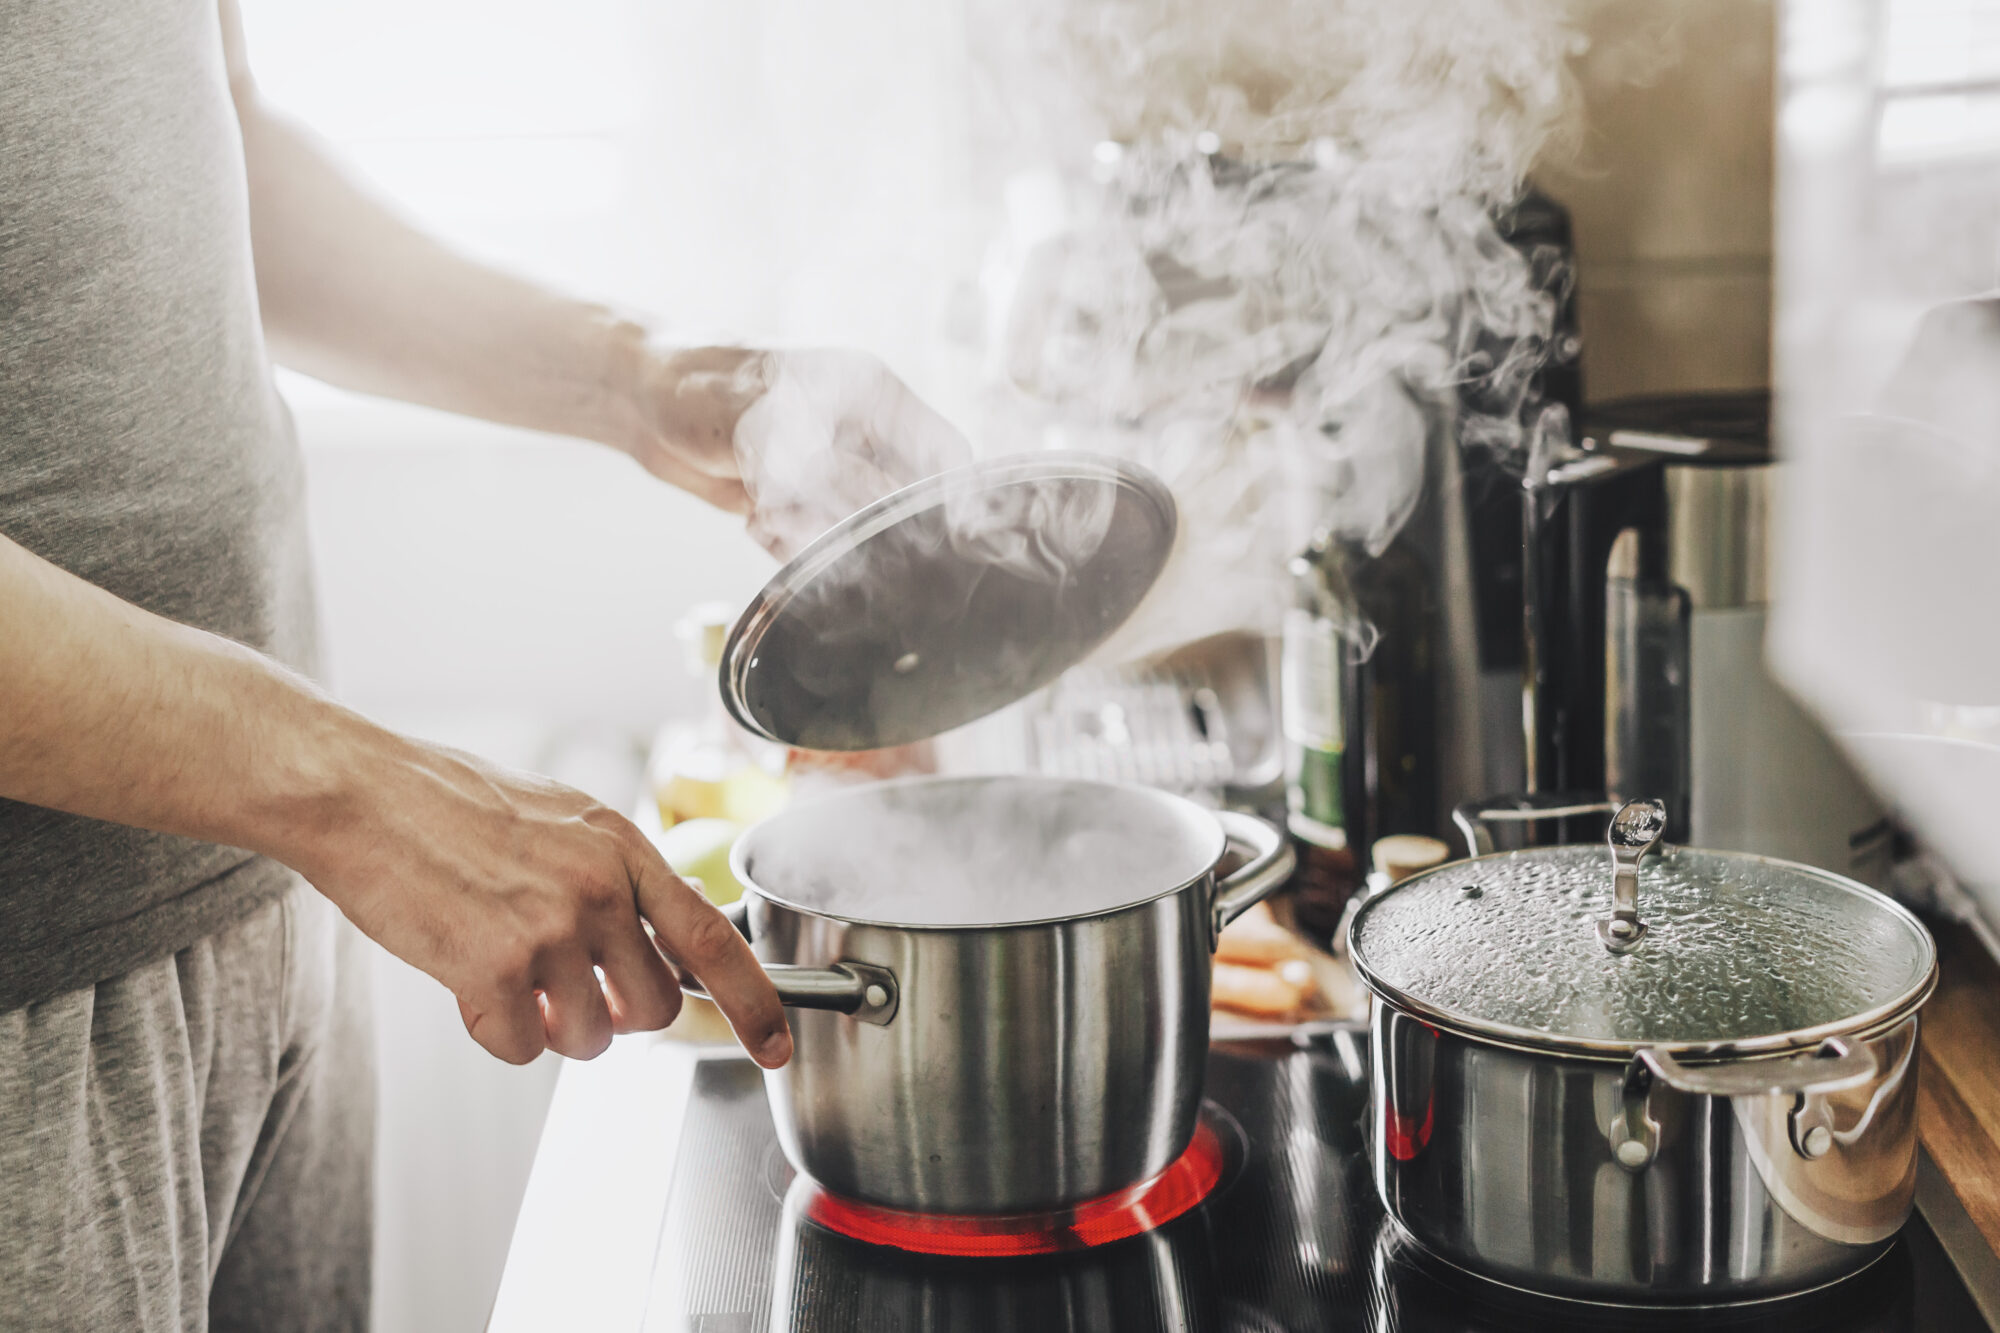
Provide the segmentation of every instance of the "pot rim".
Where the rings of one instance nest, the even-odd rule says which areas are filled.
[[[1764,1037],[1735,1042],[1699,1043],[1636,1042],[1619,1051],[1616,1043],[1577,1043],[1575,1048],[1552,1042],[1535,1043],[1498,1034],[1509,1030],[1494,1024],[1491,1032],[1478,1031],[1459,1019],[1438,1016],[1435,1010],[1418,1011],[1415,1006],[1379,990],[1372,993],[1375,1001],[1433,1029],[1484,1046],[1526,1054],[1623,1067],[1641,1049],[1661,1051],[1691,1065],[1774,1060],[1814,1050],[1830,1036],[1860,1041],[1872,1040],[1918,1017],[1917,1011],[1935,988],[1936,971],[1934,967],[1915,1002],[1866,1024],[1799,1030],[1800,1045],[1763,1047]],[[1582,1049],[1591,1044],[1604,1049]]]
[[[1863,896],[1913,930],[1924,947],[1929,963],[1917,981],[1892,999],[1866,1010],[1810,1027],[1738,1039],[1661,1041],[1596,1039],[1552,1034],[1474,1018],[1437,1007],[1378,976],[1354,946],[1355,933],[1363,917],[1378,902],[1427,877],[1471,863],[1517,857],[1519,851],[1502,851],[1452,862],[1422,872],[1369,897],[1350,917],[1345,938],[1346,954],[1358,977],[1374,996],[1426,1024],[1472,1040],[1535,1054],[1552,1054],[1624,1062],[1641,1049],[1652,1049],[1697,1062],[1782,1056],[1813,1049],[1828,1038],[1863,1036],[1892,1028],[1921,1008],[1938,985],[1939,967],[1935,939],[1914,914],[1887,895],[1847,877],[1801,863],[1752,853],[1686,848],[1709,855],[1730,857],[1817,876]]]
[[[1178,819],[1197,817],[1204,822],[1204,836],[1213,831],[1213,850],[1204,869],[1192,877],[1148,895],[1096,910],[1022,920],[964,923],[913,923],[844,914],[817,907],[805,906],[761,885],[751,874],[747,863],[750,845],[756,831],[786,816],[782,810],[751,826],[736,841],[730,852],[730,868],[745,891],[794,913],[848,925],[930,933],[979,932],[1040,927],[1107,918],[1172,897],[1211,879],[1229,844],[1228,834],[1214,812],[1184,797],[1158,789],[1092,779],[1057,777],[1050,774],[923,774],[885,780],[830,793],[803,805],[815,805],[894,787],[1005,782],[1094,787],[1127,793],[1171,808]]]

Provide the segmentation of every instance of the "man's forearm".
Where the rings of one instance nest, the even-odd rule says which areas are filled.
[[[674,1018],[679,994],[659,950],[663,947],[707,982],[756,1058],[775,1068],[792,1050],[777,997],[740,935],[670,870],[636,827],[583,794],[391,733],[338,706],[310,684],[242,645],[154,616],[70,575],[0,535],[0,797],[265,853],[299,871],[366,933],[453,990],[470,1034],[501,1058],[521,1063],[549,1047],[583,1059],[601,1052],[614,1029],[659,1029]]]
[[[295,859],[316,826],[337,817],[339,752],[373,729],[308,683],[240,644],[151,615],[51,565],[0,536],[0,797]]]
[[[571,300],[471,261],[417,230],[355,183],[303,127],[260,109],[244,117],[256,270],[264,320],[277,360],[335,384],[489,420],[625,446],[638,424],[627,414],[644,331],[599,305]]]
[[[263,104],[249,75],[232,3],[223,4],[224,35],[244,142],[256,275],[265,327],[279,361],[342,386],[491,420],[629,447],[637,429],[632,381],[638,375],[645,330],[604,307],[562,296],[469,259],[422,232],[356,181],[309,131]]]

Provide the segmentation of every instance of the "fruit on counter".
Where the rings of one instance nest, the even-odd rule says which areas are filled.
[[[662,824],[670,828],[682,821],[724,819],[748,826],[774,813],[786,803],[789,789],[786,780],[746,757],[708,748],[696,742],[678,745],[672,737],[656,751],[654,766],[654,791]]]
[[[662,825],[669,828],[686,819],[727,819],[747,826],[781,809],[788,797],[783,748],[750,736],[729,715],[715,681],[733,612],[722,604],[707,604],[693,608],[675,627],[685,650],[685,666],[706,701],[698,717],[671,720],[655,740],[649,774]]]
[[[682,877],[699,880],[706,895],[718,905],[734,902],[742,896],[743,886],[735,877],[729,863],[730,853],[744,826],[731,820],[719,818],[693,818],[674,823],[655,836],[655,844],[670,867]]]

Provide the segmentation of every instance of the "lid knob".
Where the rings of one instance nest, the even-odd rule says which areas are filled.
[[[1639,863],[1659,844],[1666,827],[1666,811],[1661,800],[1629,801],[1616,812],[1606,834],[1613,861],[1613,912],[1597,922],[1599,938],[1610,952],[1623,954],[1636,947],[1648,929],[1638,917],[1637,902]]]

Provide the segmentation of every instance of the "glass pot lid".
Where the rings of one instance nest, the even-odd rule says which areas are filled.
[[[1126,620],[1155,582],[1173,545],[1178,517],[1171,494],[1150,472],[1121,460],[1080,453],[1045,453],[976,464],[920,481],[862,510],[821,536],[776,574],[731,630],[719,672],[723,698],[734,717],[754,733],[800,748],[839,751],[885,748],[931,738],[1024,698],[1088,655]]]
[[[1935,975],[1935,946],[1915,917],[1881,894],[1836,875],[1755,855],[1670,847],[1615,851],[1588,845],[1529,849],[1457,862],[1408,880],[1358,908],[1349,936],[1351,958],[1373,989],[1416,1013],[1478,1035],[1590,1054],[1626,1054],[1644,1044],[1701,1052],[1782,1050],[1809,1046],[1836,1032],[1861,1030],[1915,1007],[1928,993]],[[1631,908],[1618,901],[1614,858],[1635,869]]]

